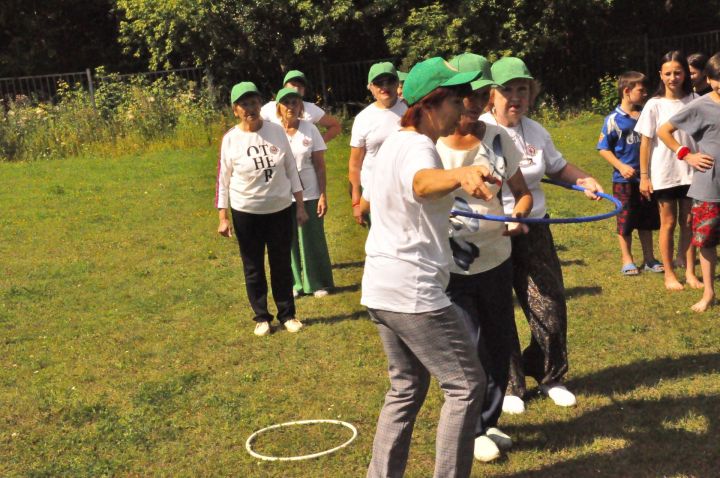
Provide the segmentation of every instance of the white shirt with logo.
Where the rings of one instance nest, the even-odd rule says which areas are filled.
[[[546,216],[546,202],[545,195],[541,187],[541,179],[548,174],[555,174],[561,171],[567,164],[561,153],[556,149],[549,134],[545,128],[535,121],[526,117],[522,118],[520,124],[514,127],[499,126],[493,115],[488,112],[480,116],[480,120],[488,124],[497,125],[504,129],[509,135],[521,155],[520,167],[527,185],[533,197],[533,207],[529,217],[540,218]],[[502,195],[505,214],[510,216],[515,205],[515,199],[507,185],[502,188]]]
[[[674,152],[668,148],[657,136],[657,129],[693,99],[693,95],[689,95],[682,99],[674,100],[666,98],[652,98],[645,104],[635,127],[635,131],[646,137],[650,138],[650,178],[653,189],[658,190],[679,186],[691,184],[693,172],[692,167],[685,161],[678,160]],[[693,151],[697,150],[695,142],[690,135],[681,130],[677,130],[672,136],[682,145],[686,145]]]
[[[451,256],[448,237],[448,222],[452,201],[451,195],[432,200],[417,198],[413,190],[413,182],[416,172],[425,169],[442,169],[442,163],[431,139],[416,132],[398,131],[389,136],[380,149],[371,182],[363,191],[363,197],[370,202],[373,222],[365,245],[366,257],[362,285],[361,304],[371,308],[403,313],[419,313],[433,311],[448,307],[451,303],[445,292],[449,279],[449,264]]]
[[[223,136],[218,167],[215,207],[219,209],[231,208],[239,211],[258,214],[268,214],[280,211],[290,206],[292,202],[292,193],[302,191],[302,187],[291,148],[283,128],[275,124],[264,121],[261,128],[255,132],[242,131],[237,125]]]
[[[316,173],[312,159],[312,153],[318,151],[325,151],[327,147],[317,127],[311,122],[304,120],[300,120],[297,130],[294,135],[290,136],[286,134],[290,144],[296,163],[298,171],[303,187],[303,200],[314,200],[319,198],[321,193]]]
[[[321,108],[314,104],[303,100],[303,108],[304,110],[301,119],[309,121],[315,124],[325,115],[325,111]],[[263,106],[260,113],[263,119],[277,124],[281,124],[281,120],[277,115],[276,101],[270,101]]]
[[[360,177],[361,184],[364,188],[369,182],[374,161],[380,147],[389,135],[400,128],[400,120],[408,108],[405,102],[399,100],[390,108],[381,108],[372,103],[361,111],[356,117],[353,123],[350,142],[350,147],[365,148],[365,152]]]
[[[522,157],[507,132],[495,125],[486,124],[485,133],[480,144],[469,150],[458,150],[447,147],[442,138],[437,141],[437,149],[445,168],[450,169],[474,165],[487,167],[495,177],[504,181],[517,172]],[[497,267],[511,256],[511,242],[509,237],[502,235],[506,228],[504,222],[481,220],[479,230],[473,233],[461,234],[463,240],[474,243],[480,251],[479,257],[474,260],[466,272],[451,261],[451,273],[469,275],[479,274]],[[494,197],[488,202],[471,196],[462,189],[456,190],[451,196],[464,199],[476,214],[504,216],[503,204],[496,195],[502,186],[492,183],[485,183]],[[496,137],[499,137],[499,156],[495,152],[493,146]]]

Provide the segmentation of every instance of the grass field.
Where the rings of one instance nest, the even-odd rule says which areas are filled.
[[[297,308],[307,328],[298,334],[279,332],[265,339],[253,336],[236,242],[219,237],[213,204],[216,148],[159,152],[109,159],[98,157],[0,165],[0,477],[93,476],[361,477],[368,464],[376,419],[388,384],[385,358],[376,332],[359,303],[365,231],[352,224],[346,190],[347,136],[334,140],[328,157],[330,213],[326,225],[338,290],[325,299],[299,298]],[[701,292],[665,293],[659,274],[622,278],[613,220],[553,227],[564,269],[569,311],[570,388],[578,393],[578,407],[562,410],[543,399],[531,400],[524,415],[502,417],[500,426],[516,439],[516,448],[498,464],[474,466],[473,476],[533,477],[644,476],[717,476],[720,459],[720,307],[700,316],[689,311]],[[359,438],[347,448],[327,457],[302,462],[260,463],[244,452],[244,441],[255,430],[278,422],[311,418],[345,419],[359,428]],[[584,117],[550,129],[560,150],[572,161],[594,173],[609,190],[610,170],[594,149],[601,118]],[[343,428],[313,426],[263,434],[255,449],[266,454],[297,455],[331,448],[349,437]],[[416,424],[407,477],[431,477],[434,457],[434,434],[442,398],[434,385]],[[611,206],[559,188],[547,187],[551,214],[561,216],[587,215]],[[529,336],[524,319],[518,320],[523,343]]]

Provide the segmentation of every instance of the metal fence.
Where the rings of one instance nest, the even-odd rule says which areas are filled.
[[[659,38],[650,38],[646,35],[606,41],[591,48],[585,55],[585,61],[569,62],[565,56],[554,51],[527,60],[529,67],[543,84],[543,89],[556,99],[565,99],[577,102],[598,94],[598,79],[607,74],[615,75],[623,71],[632,69],[645,72],[650,78],[655,79],[660,57],[669,50],[679,49],[689,54],[698,51],[711,55],[720,50],[720,30]],[[54,101],[57,97],[57,86],[62,81],[71,85],[79,85],[88,91],[92,97],[95,87],[103,81],[129,81],[134,78],[144,78],[150,81],[174,75],[201,85],[205,80],[212,89],[209,76],[204,68],[183,68],[139,73],[100,76],[92,73],[90,69],[80,72],[9,78],[0,78],[0,98],[14,98],[18,95],[23,95],[39,101]],[[304,69],[311,81],[309,95],[313,100],[328,106],[356,109],[370,102],[371,97],[367,89],[367,72],[374,62],[398,60],[391,58],[383,58],[340,63],[304,65]]]
[[[55,74],[32,76],[0,78],[0,99],[14,99],[21,95],[30,98],[34,101],[52,102],[58,99],[58,87],[62,82],[74,87],[78,86],[89,92],[91,98],[94,98],[94,91],[99,84],[110,81],[128,82],[134,79],[144,79],[151,82],[161,78],[166,78],[172,75],[201,85],[206,75],[204,68],[182,68],[176,69],[124,74],[107,74],[102,76],[94,74],[89,68],[82,72],[61,73]]]

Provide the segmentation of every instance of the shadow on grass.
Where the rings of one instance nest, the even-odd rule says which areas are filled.
[[[586,265],[586,261],[582,259],[569,259],[567,260],[560,260],[560,263],[562,267],[573,266],[577,265],[581,266],[585,266]]]
[[[352,285],[348,285],[336,287],[332,289],[332,294],[337,294],[345,292],[355,292],[361,289],[361,284],[350,284]]]
[[[602,291],[602,287],[598,286],[580,286],[576,287],[565,288],[565,294],[567,299],[576,298],[576,297],[594,295],[599,295]]]
[[[720,449],[717,445],[717,438],[720,433],[720,395],[696,393],[692,396],[639,400],[618,401],[569,421],[517,426],[514,431],[521,438],[517,448],[543,450],[549,453],[574,449],[582,456],[534,470],[517,473],[509,476],[522,477],[630,476],[634,477],[657,476],[717,476],[717,465],[720,461]],[[652,386],[662,380],[720,372],[720,354],[714,353],[638,362],[608,369],[571,381],[571,388],[585,393],[604,394],[628,392],[640,386]]]
[[[336,315],[335,316],[323,317],[308,318],[301,320],[304,324],[309,326],[319,324],[332,324],[348,320],[356,320],[368,318],[367,312],[364,310],[360,311],[356,311],[350,314]]]
[[[359,268],[364,266],[364,261],[355,261],[351,262],[337,263],[332,265],[332,269],[340,269]]]

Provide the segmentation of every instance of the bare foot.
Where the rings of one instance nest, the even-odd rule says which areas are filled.
[[[691,307],[693,311],[701,313],[704,312],[714,304],[714,296],[713,296],[708,299],[704,297],[698,302]]]
[[[686,283],[690,288],[695,289],[702,289],[704,286],[702,282],[694,275],[687,275],[686,273]]]
[[[678,291],[683,290],[684,286],[680,283],[675,275],[671,273],[669,275],[666,270],[664,283],[667,290],[674,291]]]

